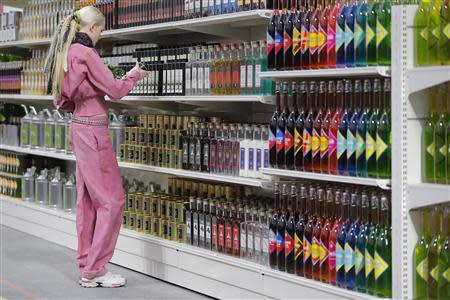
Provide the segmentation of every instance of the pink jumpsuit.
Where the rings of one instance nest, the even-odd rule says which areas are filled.
[[[102,126],[71,123],[70,139],[76,159],[77,208],[76,223],[78,238],[78,245],[77,258],[79,265],[79,276],[89,279],[103,275],[107,272],[105,266],[112,258],[120,229],[122,220],[122,214],[125,201],[120,171],[112,145],[108,135],[108,126]],[[139,78],[139,73],[135,71],[129,74],[122,80],[116,80],[109,69],[102,62],[97,52],[93,49],[80,44],[71,44],[68,55],[68,71],[65,75],[61,97],[68,99],[74,106],[74,117],[107,121],[107,117],[93,117],[109,113],[103,96],[107,95],[113,99],[119,99],[127,95]]]

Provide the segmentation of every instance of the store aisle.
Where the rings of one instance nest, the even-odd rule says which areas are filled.
[[[133,271],[113,265],[107,267],[110,271],[119,273],[126,277],[129,283],[125,288],[111,289],[102,288],[86,289],[80,287],[77,282],[77,270],[75,260],[75,252],[71,250],[23,233],[4,226],[0,226],[0,299],[4,298],[9,300],[18,299],[106,299],[110,300],[115,299],[208,299],[204,296]]]

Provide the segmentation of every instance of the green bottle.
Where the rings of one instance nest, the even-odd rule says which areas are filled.
[[[418,66],[429,65],[429,58],[427,48],[428,34],[429,36],[428,25],[428,16],[431,6],[431,0],[421,0],[420,3],[419,8],[416,14],[415,19],[415,45],[416,63]]]
[[[450,5],[448,0],[441,0],[440,14],[440,18],[441,32],[439,46],[439,52],[440,60],[442,65],[450,65]]]
[[[435,175],[434,166],[435,149],[434,138],[434,134],[435,124],[437,120],[436,104],[436,100],[435,96],[434,91],[432,91],[431,102],[431,112],[428,118],[425,122],[423,129],[422,136],[422,150],[423,172],[423,178],[424,182],[433,183],[435,182],[434,173]]]
[[[428,282],[428,299],[438,299],[438,291],[439,269],[438,262],[442,246],[443,246],[444,240],[441,234],[441,228],[442,222],[440,210],[441,208],[438,206],[434,206],[432,210],[431,218],[432,222],[431,231],[432,237],[432,241],[430,244],[428,252],[428,267],[429,271]]]
[[[429,29],[427,48],[429,57],[429,63],[432,65],[440,65],[439,49],[439,45],[441,33],[440,14],[440,0],[434,0],[430,8],[427,26]]]
[[[438,295],[439,299],[450,299],[450,206],[446,206],[444,210],[443,231],[443,236],[446,237],[446,240],[442,247],[438,262],[440,275],[438,281]]]
[[[386,196],[381,196],[381,216],[380,233],[376,241],[375,248],[375,257],[374,255],[375,266],[374,270],[376,290],[376,296],[387,298],[392,298],[392,264],[391,255],[392,257],[391,248],[391,232],[390,215],[389,202]]]
[[[365,264],[366,284],[367,290],[369,294],[374,295],[376,294],[376,289],[374,269],[375,265],[374,259],[375,251],[375,244],[377,240],[379,232],[379,200],[376,195],[372,195],[371,200],[371,213],[372,225],[366,242],[365,251]]]
[[[414,285],[415,293],[414,297],[418,300],[427,300],[427,291],[428,269],[428,251],[429,245],[431,241],[431,237],[429,233],[429,210],[425,209],[426,210],[421,211],[422,217],[422,235],[415,247],[414,254]]]
[[[444,86],[438,86],[438,98],[441,103],[439,106],[439,118],[435,124],[434,133],[435,155],[434,162],[435,178],[435,182],[439,184],[447,184],[447,154],[448,150],[447,131],[447,124],[448,118],[446,110],[446,100],[444,90]]]
[[[376,140],[377,126],[378,120],[380,113],[380,107],[382,94],[381,93],[381,83],[379,79],[375,79],[373,89],[374,95],[373,99],[374,103],[373,111],[369,119],[366,135],[366,147],[367,173],[369,177],[376,178],[377,176],[376,148],[377,148]]]
[[[365,248],[370,232],[372,225],[369,214],[370,210],[370,205],[369,198],[367,194],[363,193],[361,197],[361,204],[362,218],[361,222],[360,231],[356,239],[356,288],[358,292],[366,293],[367,291],[366,279],[365,266]]]
[[[378,65],[384,65],[386,66],[391,64],[391,6],[392,4],[390,0],[384,0],[379,6],[377,13],[376,30],[376,51],[377,61]]]
[[[391,178],[391,124],[389,110],[390,105],[391,93],[390,79],[386,79],[384,82],[384,90],[382,104],[381,106],[383,110],[381,115],[377,122],[376,145],[376,160],[377,178]]]
[[[378,7],[380,6],[380,2],[377,0],[373,1],[369,1],[368,5],[367,14],[368,14],[366,26],[366,38],[367,66],[377,66],[377,45],[376,41],[377,21],[377,15]]]
[[[261,72],[264,72],[268,70],[267,67],[267,54],[266,56],[267,41],[261,39],[260,44],[260,51],[259,55],[261,62]],[[271,79],[267,78],[261,78],[261,94],[265,96],[271,96],[272,94],[271,83]]]

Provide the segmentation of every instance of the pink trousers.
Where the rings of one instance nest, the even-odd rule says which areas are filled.
[[[96,126],[72,123],[70,134],[71,141],[76,160],[77,209],[76,222],[78,241],[77,259],[79,264],[79,276],[90,279],[103,275],[107,272],[105,266],[112,258],[120,230],[125,199],[120,172],[115,153],[108,135],[108,126]]]

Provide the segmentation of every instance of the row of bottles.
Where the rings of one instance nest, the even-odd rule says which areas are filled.
[[[23,111],[20,105],[13,104],[9,103],[0,102],[0,144],[14,146],[20,146],[20,122],[23,115]]]
[[[58,24],[68,15],[74,12],[74,0],[30,0],[24,8],[20,24],[19,40],[25,40],[36,39],[51,38],[58,27]]]
[[[429,183],[446,184],[450,183],[450,116],[449,112],[450,98],[450,85],[444,84],[431,90],[431,108],[430,113],[424,124],[422,134],[422,173],[423,181]]]
[[[421,232],[419,232],[419,238],[414,250],[413,266],[414,282],[414,298],[419,300],[434,299],[450,299],[450,205],[442,205],[420,210],[421,218]]]
[[[276,10],[268,26],[267,39],[267,58],[269,70],[309,69],[330,68],[359,67],[391,64],[391,5],[396,4],[388,0],[367,2],[349,1],[334,1],[309,1],[303,0],[300,5],[290,10],[284,9],[280,12]]]
[[[19,32],[19,25],[22,14],[21,12],[17,11],[9,11],[11,12],[6,12],[0,13],[0,43],[5,42],[13,41],[17,40]]]
[[[283,82],[283,89],[277,82],[276,95],[276,110],[270,122],[269,153],[269,164],[273,168],[351,176],[381,178],[391,178],[391,127],[390,104],[391,93],[390,78],[383,81],[379,79],[369,80],[364,80],[326,81],[293,83],[291,88],[292,92],[291,98],[288,93],[289,86],[287,82]],[[283,110],[281,110],[281,98],[283,98]]]
[[[36,173],[36,167],[32,166],[26,170],[22,177],[21,190],[22,191],[21,198],[25,201],[47,206],[53,209],[63,210],[67,212],[75,212],[77,199],[75,176],[74,174],[69,175],[66,179],[64,174],[58,166],[52,169],[43,169]]]
[[[114,0],[95,0],[93,4],[90,4],[93,6],[99,9],[105,17],[105,30],[109,30],[113,29],[114,25]],[[77,3],[75,7],[78,7]],[[141,12],[145,14],[147,12]]]
[[[24,168],[28,165],[29,161],[29,156],[25,154],[18,153],[9,151],[1,150],[0,153],[0,172],[2,173],[6,173],[15,175],[19,175],[23,174],[24,170]]]
[[[416,14],[414,23],[415,51],[415,61],[417,66],[432,65],[450,65],[450,5],[448,0],[421,0]]]
[[[8,62],[0,62],[0,94],[19,94],[21,90],[21,73],[23,66],[23,61],[10,61]]]
[[[23,62],[23,68],[21,74],[21,82],[20,93],[27,95],[46,95],[48,90],[48,75],[44,74],[44,66],[48,51],[47,49],[34,49],[31,51],[32,55],[31,58]]]

